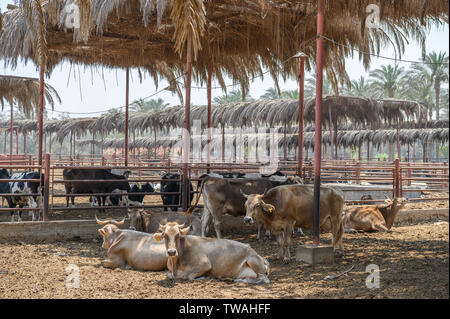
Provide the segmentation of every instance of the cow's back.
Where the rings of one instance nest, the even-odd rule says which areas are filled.
[[[116,239],[115,240],[108,251],[108,255],[117,254],[129,265],[134,269],[141,270],[146,270],[155,271],[167,269],[167,256],[164,241],[156,242],[154,238],[153,234],[128,230],[118,230]]]
[[[185,242],[183,254],[187,258],[184,262],[193,267],[198,261],[199,256],[207,256],[212,266],[210,274],[215,277],[230,278],[236,278],[239,274],[243,262],[251,256],[259,256],[251,246],[237,241],[226,239],[207,238],[187,235],[185,239],[187,243]]]
[[[314,226],[312,225],[314,210],[314,187],[309,185],[284,185],[271,189],[267,194],[268,202],[276,207],[276,213],[281,218],[295,220],[297,225],[310,230]],[[330,187],[320,187],[320,219],[322,219],[329,214],[336,214],[341,212],[343,207],[344,201],[343,195],[341,191]]]

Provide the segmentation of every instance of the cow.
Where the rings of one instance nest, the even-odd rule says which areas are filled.
[[[397,213],[407,204],[407,199],[403,198],[394,198],[393,200],[387,199],[385,205],[374,205],[351,208],[343,212],[343,223],[345,231],[354,233],[359,231],[363,232],[382,231],[390,232],[395,220]]]
[[[191,235],[200,235],[201,225],[200,219],[193,215],[183,215],[182,213],[174,212],[169,213],[161,212],[153,212],[149,210],[139,209],[128,209],[128,217],[130,221],[129,229],[143,232],[152,233],[157,232],[160,224],[165,224],[168,222],[176,222],[192,226],[188,234]]]
[[[242,197],[245,199],[245,204],[246,214],[244,218],[244,223],[262,222],[265,228],[274,232],[280,246],[279,257],[288,263],[291,257],[290,253],[291,235],[294,225],[307,229],[313,229],[313,208],[314,188],[308,185],[283,185],[271,189],[261,194],[247,194],[241,190]],[[332,235],[332,245],[342,253],[342,238],[344,232],[342,222],[342,211],[344,204],[344,197],[341,190],[330,187],[320,187],[320,217],[319,224],[322,225],[330,219]]]
[[[160,225],[159,232],[154,234],[155,240],[160,242],[163,238],[168,257],[167,264],[169,271],[167,275],[169,279],[182,279],[193,280],[200,277],[209,276],[221,279],[230,278],[238,282],[257,283],[269,283],[268,275],[269,273],[269,264],[267,260],[258,255],[250,245],[227,239],[204,238],[197,236],[187,235],[191,227],[185,227],[175,222],[170,222],[164,225]]]
[[[204,207],[201,221],[202,225],[201,237],[206,237],[206,230],[209,224],[211,217],[213,217],[214,226],[217,238],[221,238],[221,229],[222,215],[227,213],[235,217],[245,215],[245,200],[240,193],[240,189],[248,193],[261,193],[268,189],[281,185],[302,183],[300,179],[295,177],[289,176],[283,181],[275,181],[267,178],[253,179],[226,179],[207,176],[203,179],[199,193],[197,197],[195,205],[189,208],[186,214],[191,213],[198,203],[200,195],[203,195]],[[258,231],[258,239],[262,238],[261,230],[259,226]]]
[[[137,184],[132,184],[130,187],[130,191],[128,195],[128,200],[126,195],[115,195],[107,196],[105,201],[107,205],[112,206],[126,206],[127,204],[130,206],[140,206],[142,205],[145,194],[132,194],[135,193],[141,193],[145,192],[150,193],[156,192],[155,191],[153,184],[148,182],[139,187]],[[90,201],[91,206],[99,206],[98,204],[97,197],[91,196]],[[123,191],[117,189],[113,191],[112,190],[112,194],[119,193]]]
[[[103,227],[97,231],[103,236],[103,242],[102,247],[107,249],[107,260],[102,261],[102,266],[106,268],[110,268],[114,269],[119,267],[124,268],[131,267],[132,269],[148,271],[159,271],[167,269],[167,259],[166,248],[163,242],[155,242],[153,234],[146,233],[129,230],[119,229],[119,226],[123,225],[124,219],[120,222],[112,221],[102,221],[96,218],[97,223]]]
[[[104,169],[85,169],[81,168],[73,169],[69,169],[65,168],[63,171],[63,178],[65,181],[76,180],[92,180],[92,182],[75,182],[65,183],[65,189],[67,194],[94,193],[111,193],[117,189],[128,192],[130,191],[130,186],[125,176],[111,173],[110,170]],[[105,194],[100,196],[96,196],[99,204],[99,206],[104,206],[106,199]],[[101,182],[96,182],[96,180],[119,180],[121,181]],[[69,207],[69,195],[66,199],[67,207]],[[72,195],[71,203],[74,207],[74,198]]]
[[[30,172],[14,173],[11,177],[6,169],[2,169],[0,172],[0,178],[7,179],[14,179],[19,181],[2,182],[0,188],[2,193],[19,194],[28,195],[26,194],[40,194],[41,197],[44,183],[44,174],[40,174],[39,172]],[[8,196],[7,200],[9,208],[14,208],[18,205],[20,209],[26,206],[32,208],[36,208],[40,205],[37,199],[37,195],[31,196]],[[18,221],[22,222],[22,211],[18,211]],[[20,181],[24,179],[30,179],[41,180],[38,182]],[[36,221],[35,211],[31,211],[32,221]],[[11,211],[11,222],[14,222],[14,211]],[[39,212],[37,220],[41,219]]]
[[[180,174],[176,173],[167,173],[162,176],[161,185],[161,192],[180,192],[180,181],[166,181],[169,180],[180,180]],[[180,205],[181,201],[181,194],[161,194],[162,202],[163,200],[163,205]],[[189,203],[191,203],[193,199],[193,187],[190,182],[190,199]],[[170,207],[171,211],[176,211],[179,209],[176,207]],[[168,211],[168,207],[164,207],[164,211]]]

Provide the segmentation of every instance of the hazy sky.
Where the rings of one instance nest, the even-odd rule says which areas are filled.
[[[53,86],[58,92],[62,100],[62,104],[55,106],[55,110],[71,112],[83,112],[104,111],[111,108],[123,106],[125,102],[125,70],[119,69],[103,69],[94,70],[91,75],[91,70],[82,66],[73,66],[69,77],[70,63],[64,63],[55,69],[50,78],[46,78],[46,82]],[[148,96],[167,86],[167,82],[161,80],[157,89],[152,79],[148,78],[140,82],[136,71],[131,70],[130,85],[130,102],[136,99]],[[427,52],[436,51],[442,51],[449,52],[449,28],[446,26],[434,27],[428,35],[426,43]],[[20,65],[14,70],[4,67],[4,63],[0,60],[0,74],[7,74],[23,76],[38,77],[39,73],[35,66],[30,63],[26,65]],[[274,86],[270,76],[265,76],[263,81],[260,77],[250,84],[250,94],[254,99],[265,93],[266,89]],[[346,68],[351,79],[358,79],[361,75],[368,76],[357,56],[357,51],[354,59],[347,59]],[[417,61],[421,59],[421,48],[415,43],[411,42],[407,47],[402,59]],[[206,89],[193,89],[191,101],[194,105],[206,104]],[[171,105],[179,105],[178,95],[172,95],[169,91],[164,91],[151,98],[161,98]],[[280,88],[284,90],[289,89],[295,89],[299,86],[295,80],[280,81]],[[385,59],[373,57],[371,69],[394,62]],[[394,51],[391,46],[380,51],[382,56],[394,57]],[[225,94],[219,88],[212,91],[212,98]],[[71,117],[95,116],[99,114],[71,114]],[[3,13],[6,9],[6,1],[0,0]],[[50,117],[56,117],[58,113],[49,112]],[[228,88],[228,91],[241,88],[237,85],[233,88]],[[406,69],[411,63],[401,63]],[[226,84],[232,84],[232,80],[228,79]],[[307,73],[307,77],[312,75]],[[213,87],[218,85],[213,83]]]

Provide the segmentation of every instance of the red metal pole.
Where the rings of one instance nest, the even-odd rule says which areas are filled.
[[[186,90],[185,113],[185,120],[184,122],[185,126],[185,130],[183,136],[183,168],[182,191],[182,209],[186,211],[188,208],[188,193],[189,189],[188,182],[188,163],[189,159],[190,139],[189,137],[190,133],[190,110],[191,88],[191,75],[192,53],[192,43],[191,39],[188,39],[187,48],[186,75]]]
[[[398,158],[401,162],[401,149],[399,137],[399,125],[397,121],[396,137],[397,141],[397,148]]]
[[[320,181],[321,159],[321,146],[322,136],[321,132],[322,112],[322,104],[323,58],[323,41],[322,37],[324,28],[324,0],[318,0],[317,31],[317,38],[316,43],[317,43],[316,66],[316,93],[315,116],[315,161],[314,184],[314,211],[313,234],[313,245],[319,245],[320,229],[319,221],[320,215]]]
[[[40,92],[39,105],[38,120],[39,130],[38,151],[38,165],[42,167],[43,147],[43,125],[44,103],[44,69],[45,65],[42,63],[40,67]]]
[[[10,166],[12,166],[13,148],[13,124],[14,120],[13,111],[13,106],[11,103],[10,110]],[[12,170],[10,167],[10,174],[12,174]]]
[[[128,133],[129,135],[128,128],[129,130],[128,126],[129,106],[129,69],[127,66],[126,71],[126,101],[125,120],[125,166],[128,166]]]
[[[43,221],[48,221],[49,203],[49,192],[50,172],[50,154],[46,152],[45,157],[44,180],[44,198],[43,217]]]
[[[212,98],[212,93],[211,91],[212,87],[211,82],[212,84],[212,62],[210,61],[208,65],[208,69],[207,90],[207,142],[207,173],[210,173],[210,168],[209,170],[211,160],[210,156],[211,150],[211,126]]]
[[[304,59],[302,56],[300,59],[300,64],[299,87],[299,119],[298,146],[298,170],[297,175],[301,177],[303,177],[302,161],[303,155],[303,117],[304,95]]]

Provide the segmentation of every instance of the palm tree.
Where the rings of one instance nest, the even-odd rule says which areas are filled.
[[[291,99],[299,99],[299,91],[296,89],[292,90],[284,90],[281,92],[281,96],[284,98]]]
[[[244,99],[241,90],[234,90],[227,94],[214,98],[214,102],[218,104],[224,104],[236,102],[248,101],[252,101],[254,99],[250,96],[247,96],[245,100]]]
[[[351,86],[348,88],[344,88],[343,92],[345,95],[363,97],[371,97],[372,93],[370,84],[369,83],[364,77],[365,76],[359,76],[361,77],[357,80],[351,80]]]
[[[414,66],[421,73],[423,78],[428,77],[428,79],[433,85],[435,96],[436,119],[439,120],[440,116],[440,98],[441,84],[444,82],[448,82],[449,78],[449,72],[448,68],[449,58],[446,52],[441,52],[437,53],[434,51],[426,55],[425,60],[424,59],[425,64]]]
[[[168,105],[169,107],[169,103],[165,103],[163,99],[162,98],[154,99],[150,99],[149,101],[145,101],[141,98],[132,102],[131,105],[130,109],[133,111],[138,112],[148,112],[153,113],[158,112],[164,110]]]
[[[316,93],[316,80],[315,76],[310,78],[306,79],[305,88],[305,98],[307,99],[314,98]],[[324,73],[323,79],[322,94],[323,96],[332,95],[334,94],[331,83],[327,78],[325,74]]]
[[[260,99],[278,99],[280,98],[280,94],[278,94],[278,90],[275,88],[270,88],[266,90],[266,93],[260,96]]]
[[[439,103],[444,106],[443,110],[442,108],[441,111],[440,116],[445,119],[449,119],[449,89],[447,88],[445,88],[441,90],[440,95],[440,99]]]
[[[384,65],[379,68],[374,70],[369,73],[370,81],[370,85],[376,98],[400,98],[404,95],[402,91],[403,86],[405,79],[406,73],[404,68],[397,65]]]

